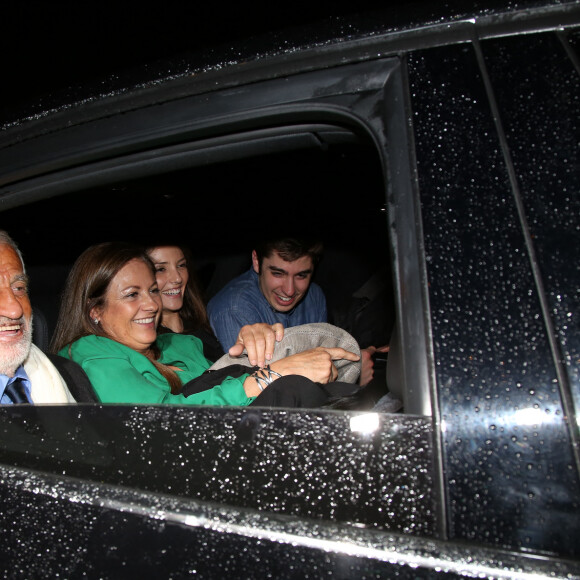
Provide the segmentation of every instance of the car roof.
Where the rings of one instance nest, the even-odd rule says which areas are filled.
[[[291,52],[336,41],[435,24],[542,6],[574,4],[576,0],[523,0],[513,4],[502,0],[454,0],[439,4],[428,0],[403,1],[397,0],[366,0],[362,2],[325,1],[303,5],[292,3],[277,5],[275,10],[259,3],[241,4],[208,3],[200,9],[197,3],[169,10],[149,12],[130,2],[116,5],[114,9],[101,4],[86,8],[85,4],[70,3],[65,7],[47,3],[3,3],[0,14],[5,25],[1,39],[3,91],[0,113],[0,124],[5,130],[24,121],[46,116],[65,107],[97,97],[106,97],[132,89],[258,58]]]

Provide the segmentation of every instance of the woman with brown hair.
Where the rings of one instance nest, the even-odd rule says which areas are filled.
[[[169,332],[196,336],[202,341],[205,355],[210,361],[215,362],[224,354],[223,350],[210,325],[204,301],[200,290],[191,268],[193,262],[189,250],[184,246],[173,244],[163,244],[149,247],[145,250],[154,265],[156,278],[163,306],[160,323],[158,327],[158,334],[163,334]]]

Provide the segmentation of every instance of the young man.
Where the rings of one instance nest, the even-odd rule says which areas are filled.
[[[0,404],[33,403],[74,403],[75,401],[64,380],[56,368],[42,351],[32,344],[32,311],[28,295],[28,279],[25,273],[21,255],[17,247],[6,232],[0,230]]]
[[[208,304],[208,312],[212,328],[225,351],[235,344],[240,328],[245,325],[261,322],[271,324],[280,323],[286,328],[309,323],[326,322],[327,316],[325,297],[320,287],[312,282],[313,273],[322,252],[322,244],[291,238],[284,238],[260,243],[252,252],[252,268],[226,285]]]

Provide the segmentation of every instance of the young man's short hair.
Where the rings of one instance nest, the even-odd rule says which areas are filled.
[[[313,267],[317,265],[322,254],[323,248],[322,242],[300,238],[277,238],[279,239],[269,240],[258,243],[255,247],[256,254],[258,258],[260,269],[264,259],[269,257],[276,251],[284,261],[292,262],[304,256],[308,256],[312,258]]]

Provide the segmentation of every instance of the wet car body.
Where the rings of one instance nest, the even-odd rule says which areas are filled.
[[[94,200],[96,188],[113,187],[113,199],[127,191],[117,183],[262,156],[273,149],[278,153],[364,144],[378,160],[385,213],[377,220],[345,203],[343,212],[383,232],[392,277],[396,316],[387,366],[387,385],[404,403],[404,413],[108,406],[0,408],[3,566],[7,577],[60,576],[115,577],[133,575],[271,577],[517,577],[579,577],[580,489],[577,416],[580,402],[579,265],[579,3],[529,3],[519,7],[497,5],[476,11],[458,10],[444,18],[396,22],[367,19],[345,38],[329,27],[281,48],[245,45],[246,54],[230,60],[211,52],[173,78],[147,80],[101,95],[80,90],[77,101],[6,122],[1,136],[0,207],[8,223],[30,216],[29,240],[16,237],[27,257],[44,256],[37,244],[53,227],[43,211],[56,206],[60,215],[75,197]],[[76,226],[66,219],[67,236],[53,242],[73,259],[91,240],[88,220]],[[233,227],[245,209],[224,197],[227,208],[214,223]],[[324,215],[341,197],[321,189],[315,211]]]

